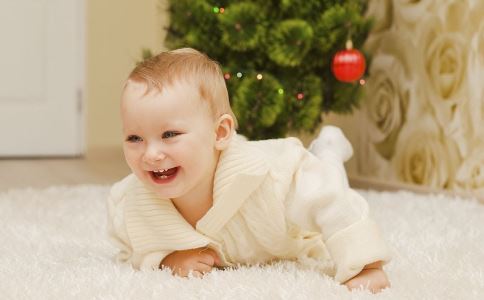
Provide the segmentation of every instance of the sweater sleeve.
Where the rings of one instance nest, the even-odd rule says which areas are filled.
[[[370,218],[368,205],[365,199],[349,187],[345,171],[340,159],[336,157],[330,152],[326,153],[318,158],[307,151],[303,157],[294,177],[293,186],[293,193],[287,207],[287,213],[290,220],[306,229],[321,232],[324,241],[334,261],[336,269],[335,281],[344,282],[358,274],[366,265],[378,261],[388,262],[390,258],[390,253],[375,222]]]
[[[115,258],[117,262],[128,263],[137,269],[158,269],[161,262],[171,251],[158,251],[150,253],[138,253],[134,251],[127,232],[124,216],[124,209],[126,197],[126,190],[129,183],[129,176],[113,185],[107,200],[108,219],[108,223],[107,227],[108,235],[111,241],[119,250],[119,251]]]

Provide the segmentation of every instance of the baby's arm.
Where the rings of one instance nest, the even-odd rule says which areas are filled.
[[[221,263],[219,258],[215,251],[206,247],[203,248],[192,249],[186,250],[176,251],[166,256],[160,264],[160,268],[167,267],[172,270],[173,274],[185,277],[191,272],[194,277],[202,277],[206,273],[210,272],[214,266],[219,266]]]
[[[121,251],[117,254],[116,259],[117,261],[124,262],[128,261],[132,255],[133,251],[130,245],[123,218],[123,193],[120,186],[121,182],[115,184],[111,189],[110,193],[107,200],[107,208],[108,216],[107,230],[110,241]]]
[[[107,200],[108,222],[107,227],[108,235],[112,243],[120,250],[116,257],[116,261],[130,264],[137,269],[156,269],[165,257],[172,252],[171,250],[161,251],[156,251],[149,253],[138,253],[133,250],[127,231],[124,216],[124,211],[126,188],[129,184],[132,174],[121,181],[114,184],[111,190]]]

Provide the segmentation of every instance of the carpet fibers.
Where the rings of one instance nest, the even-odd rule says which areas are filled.
[[[112,259],[117,250],[107,241],[105,233],[106,221],[105,199],[109,190],[108,186],[82,185],[82,186],[11,190],[0,194],[0,299],[356,299],[484,299],[484,206],[472,201],[438,195],[423,196],[406,192],[384,193],[369,191],[359,191],[368,199],[374,219],[378,222],[394,254],[393,260],[385,268],[393,286],[375,295],[363,290],[351,292],[328,277],[290,262],[212,272],[202,279],[194,278],[185,279],[171,276],[167,271],[134,271],[128,266],[115,264]]]

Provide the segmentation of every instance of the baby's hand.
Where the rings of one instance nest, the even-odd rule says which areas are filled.
[[[192,271],[192,275],[199,278],[203,276],[203,274],[210,272],[213,266],[218,266],[221,264],[218,256],[214,250],[205,247],[203,248],[175,251],[164,258],[160,265],[170,268],[172,270],[173,274],[185,277]]]
[[[368,285],[368,288],[372,293],[377,293],[386,287],[390,287],[390,283],[385,273],[382,269],[378,268],[373,268],[369,269],[364,269],[357,275],[344,283],[350,290],[359,288],[361,285],[365,289]]]

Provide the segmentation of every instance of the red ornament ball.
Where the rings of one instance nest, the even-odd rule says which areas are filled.
[[[365,71],[366,64],[365,59],[362,53],[356,49],[352,49],[351,43],[347,43],[347,50],[338,51],[334,57],[332,63],[332,71],[335,76],[339,81],[346,82],[352,82],[357,80],[361,78]]]

